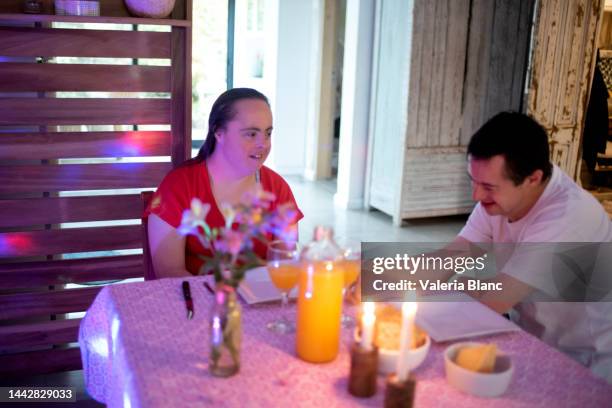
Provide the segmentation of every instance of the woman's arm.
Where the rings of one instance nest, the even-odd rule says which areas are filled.
[[[185,251],[186,239],[177,233],[176,229],[167,223],[155,214],[151,214],[148,218],[148,226],[149,244],[153,267],[156,278],[193,276],[185,269]]]

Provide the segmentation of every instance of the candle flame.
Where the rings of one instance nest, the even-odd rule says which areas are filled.
[[[367,350],[370,350],[372,346],[376,316],[375,313],[375,306],[373,302],[365,302],[363,305],[363,313],[361,321],[361,347]]]

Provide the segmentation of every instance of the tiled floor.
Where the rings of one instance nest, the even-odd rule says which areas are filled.
[[[343,237],[348,237],[353,240],[387,242],[399,241],[408,242],[446,242],[452,239],[458,233],[465,221],[466,216],[443,217],[405,222],[402,228],[393,226],[391,217],[377,211],[346,211],[333,207],[333,197],[335,190],[335,181],[310,182],[291,176],[288,180],[298,203],[305,217],[300,223],[300,242],[310,242],[313,228],[317,225],[324,225],[333,226],[336,236]],[[85,390],[82,371],[38,376],[7,381],[0,379],[0,385],[5,386],[11,385],[36,386],[75,387],[77,395],[77,403],[53,403],[54,407],[68,406],[73,408],[82,407],[97,407],[102,405],[89,398]],[[30,406],[27,404],[21,403],[16,405],[20,407]],[[42,406],[35,404],[31,406]]]
[[[335,181],[309,182],[296,177],[287,177],[299,206],[305,216],[299,225],[300,241],[305,242],[310,241],[313,229],[317,225],[333,226],[336,236],[349,237],[355,240],[371,242],[447,242],[453,239],[465,223],[467,215],[405,221],[401,228],[393,226],[391,217],[378,211],[354,210],[345,211],[334,207],[333,198],[335,191]]]

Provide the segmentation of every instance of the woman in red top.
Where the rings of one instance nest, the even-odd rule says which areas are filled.
[[[267,98],[258,91],[247,88],[235,88],[222,93],[215,102],[210,112],[208,135],[196,158],[186,162],[170,172],[159,186],[147,211],[150,253],[156,277],[175,277],[198,273],[203,262],[198,255],[207,253],[194,236],[181,237],[176,230],[180,223],[183,211],[189,208],[192,198],[196,197],[212,206],[205,220],[213,228],[225,225],[225,221],[220,209],[221,203],[237,204],[245,192],[255,189],[259,183],[264,190],[274,193],[276,199],[272,204],[271,209],[288,202],[293,203],[298,211],[294,224],[297,234],[297,223],[303,216],[296,203],[290,188],[283,178],[263,164],[271,149],[272,115]],[[255,241],[255,250],[261,258],[266,259],[266,248],[264,243]]]

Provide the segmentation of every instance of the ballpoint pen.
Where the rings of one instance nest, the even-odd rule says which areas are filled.
[[[182,285],[183,294],[187,310],[187,315],[188,319],[192,319],[192,318],[194,314],[193,302],[191,296],[190,290],[190,286],[188,281],[184,281],[183,280]]]

